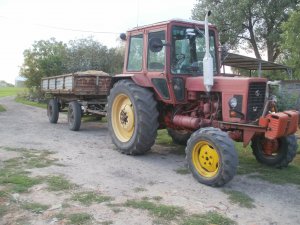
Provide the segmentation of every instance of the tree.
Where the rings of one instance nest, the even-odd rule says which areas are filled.
[[[247,49],[251,48],[254,51],[256,58],[261,59],[261,51],[266,51],[267,53],[268,60],[273,62],[277,59],[281,52],[280,45],[280,25],[288,19],[289,12],[295,9],[300,0],[198,0],[198,2],[193,9],[192,14],[193,19],[203,20],[205,14],[208,9],[213,11],[211,20],[217,27],[220,33],[220,38],[221,44],[227,43],[231,48],[235,48],[243,46]]]
[[[89,38],[70,41],[68,45],[68,71],[73,72],[79,71],[94,70],[101,70],[106,72],[110,74],[120,73],[122,71],[123,59],[124,54],[116,48],[112,48],[108,49],[107,47],[103,45],[99,42],[92,39],[90,36]]]
[[[117,48],[109,48],[96,41],[91,38],[75,40],[70,41],[68,45],[62,42],[59,42],[52,38],[51,39],[38,41],[33,44],[31,48],[24,51],[24,62],[20,70],[21,75],[27,78],[26,85],[30,88],[40,88],[41,78],[51,76],[80,71],[93,70],[101,70],[111,74],[119,73],[122,71],[124,55],[124,51],[123,47]]]
[[[21,75],[27,78],[26,82],[26,86],[31,87],[39,88],[41,83],[41,78],[44,77],[62,74],[67,71],[66,64],[67,46],[63,42],[59,42],[52,38],[46,41],[42,40],[38,41],[34,43],[30,49],[25,50],[23,54],[24,56],[24,62],[20,70]]]
[[[284,51],[285,55],[285,62],[290,66],[294,68],[294,70],[293,77],[300,78],[300,25],[299,27],[300,21],[300,10],[293,12],[287,22],[286,22],[282,24],[282,28],[283,34],[282,32],[281,39],[282,51]]]

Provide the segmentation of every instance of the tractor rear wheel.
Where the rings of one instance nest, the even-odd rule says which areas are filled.
[[[158,118],[157,104],[151,91],[137,85],[132,80],[119,80],[112,88],[108,97],[108,128],[113,142],[117,147],[120,152],[131,155],[140,155],[146,153],[153,145],[157,136]]]
[[[290,135],[285,137],[284,137],[273,140],[269,140],[262,136],[257,136],[252,139],[251,147],[254,155],[257,161],[261,163],[269,166],[273,166],[278,168],[287,167],[289,163],[293,160],[296,155],[297,151],[297,140],[295,135]]]
[[[52,123],[57,123],[59,116],[59,107],[57,99],[51,99],[48,104],[47,109],[47,115],[49,119],[49,122]]]
[[[191,137],[188,141],[186,149],[186,155],[188,166],[196,180],[201,183],[211,186],[222,186],[228,182],[233,178],[236,173],[238,164],[238,158],[237,153],[233,142],[226,132],[221,131],[220,129],[210,127],[200,129],[194,132]]]
[[[68,117],[69,129],[74,131],[78,131],[80,127],[81,123],[81,108],[80,104],[76,101],[73,101],[69,103],[68,112]]]
[[[188,140],[190,137],[192,133],[192,132],[184,130],[176,130],[171,128],[167,128],[168,133],[171,137],[174,143],[181,145],[186,145]]]

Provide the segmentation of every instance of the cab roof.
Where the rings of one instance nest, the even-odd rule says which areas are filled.
[[[129,30],[128,31],[128,32],[133,31],[139,30],[150,27],[163,25],[168,24],[174,22],[178,22],[185,23],[193,25],[195,24],[198,25],[203,25],[206,23],[203,21],[192,20],[186,19],[174,18],[172,19],[155,23],[141,26],[135,27]],[[209,27],[210,26],[216,27],[213,24],[209,23]]]

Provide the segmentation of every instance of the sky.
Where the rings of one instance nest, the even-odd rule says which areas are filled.
[[[93,36],[94,39],[109,47],[117,47],[119,34],[138,25],[144,25],[175,18],[190,19],[192,9],[197,0],[186,0],[182,1],[166,0],[101,0],[15,0],[0,0],[0,79],[13,84],[15,83],[15,79],[19,74],[19,69],[23,62],[23,51],[31,47],[34,41],[47,40],[53,36],[58,41],[62,41],[66,43],[71,40]],[[112,32],[110,33],[98,33],[100,32]],[[82,32],[84,31],[93,31],[91,32]]]

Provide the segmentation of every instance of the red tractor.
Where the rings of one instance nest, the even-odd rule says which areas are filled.
[[[121,35],[122,40],[126,40],[126,53],[123,73],[112,77],[110,92],[108,98],[108,125],[113,142],[122,153],[133,155],[145,154],[154,144],[157,134],[157,129],[167,128],[169,134],[176,143],[186,145],[186,156],[189,168],[196,179],[201,183],[212,186],[221,186],[230,181],[236,173],[238,162],[238,157],[233,140],[241,142],[246,146],[250,143],[255,157],[261,163],[276,167],[286,167],[295,157],[297,149],[297,141],[294,134],[298,127],[299,113],[294,111],[277,112],[275,102],[270,99],[266,99],[266,90],[267,82],[266,78],[244,77],[230,77],[222,76],[220,72],[220,57],[218,35],[216,27],[207,22],[208,13],[204,22],[195,21],[173,20],[158,23],[133,29]]]

